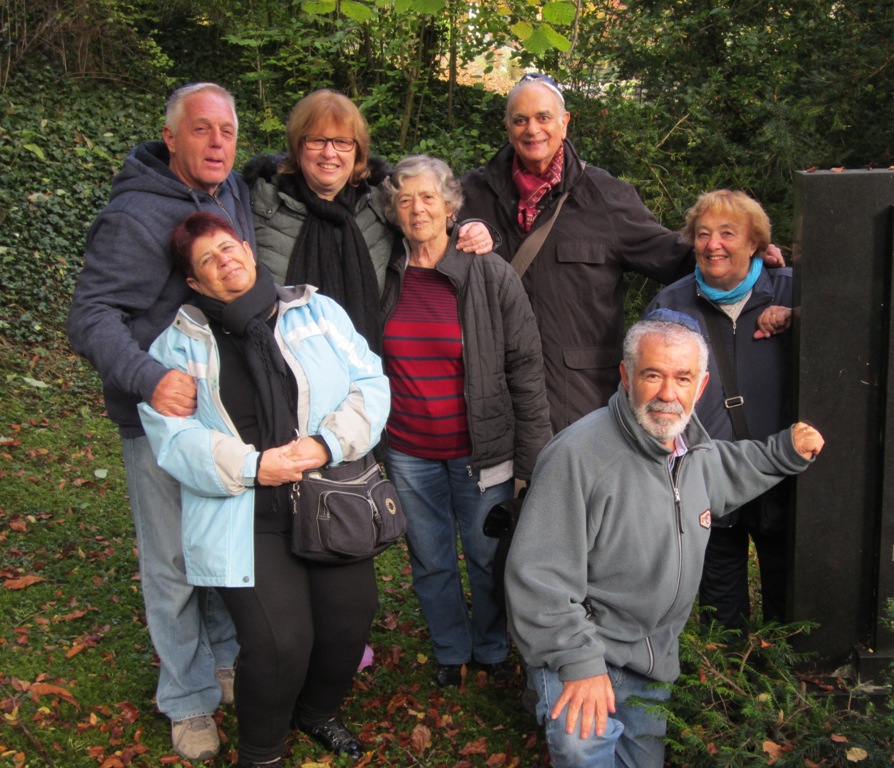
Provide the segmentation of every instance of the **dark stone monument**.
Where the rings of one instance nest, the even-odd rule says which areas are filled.
[[[861,681],[867,682],[894,659],[894,635],[883,626],[887,600],[894,597],[894,383],[892,267],[894,260],[894,172],[886,170],[800,172],[795,179],[795,242],[794,246],[796,371],[794,376],[799,417],[813,421],[828,441],[816,467],[797,478],[789,603],[792,619],[818,621],[820,626],[798,644],[799,649],[816,652],[818,666],[828,670],[847,658],[855,658]]]

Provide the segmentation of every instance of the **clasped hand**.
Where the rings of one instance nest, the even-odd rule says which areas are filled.
[[[263,451],[258,469],[257,482],[262,485],[274,486],[300,481],[305,471],[323,466],[329,459],[326,449],[319,441],[309,437],[302,437],[285,445]]]

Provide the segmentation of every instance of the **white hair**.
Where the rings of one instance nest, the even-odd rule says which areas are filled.
[[[170,96],[166,105],[165,123],[172,134],[176,135],[184,111],[185,101],[188,97],[201,92],[208,91],[220,96],[228,102],[233,114],[234,125],[238,133],[238,117],[236,113],[235,102],[233,95],[223,87],[209,82],[202,82],[189,84],[174,91]]]

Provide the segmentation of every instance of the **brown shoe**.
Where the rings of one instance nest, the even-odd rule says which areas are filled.
[[[216,722],[209,714],[172,722],[172,744],[174,751],[184,759],[192,761],[200,761],[210,759],[218,754],[220,747],[219,735]]]

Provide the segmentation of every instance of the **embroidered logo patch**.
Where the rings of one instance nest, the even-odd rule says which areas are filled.
[[[699,523],[702,527],[707,529],[711,527],[711,513],[709,509],[706,509],[699,517]]]

